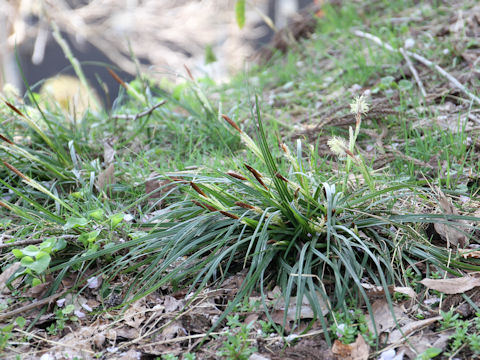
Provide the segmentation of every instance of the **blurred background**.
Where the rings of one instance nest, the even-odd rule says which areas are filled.
[[[99,81],[104,82],[112,97],[116,96],[118,85],[101,64],[112,66],[125,82],[133,79],[137,73],[141,72],[158,79],[167,77],[172,81],[185,74],[184,65],[188,66],[195,76],[207,76],[217,81],[225,81],[232,73],[244,69],[246,60],[254,59],[260,48],[271,41],[276,30],[285,27],[301,9],[307,9],[319,0],[250,0],[246,2],[246,23],[241,30],[237,24],[235,14],[235,0],[24,0],[0,0],[0,90],[8,82],[23,92],[24,88],[16,58],[16,52],[26,79],[30,85],[59,73],[68,74],[74,73],[61,48],[52,35],[52,23],[56,25],[72,50],[74,56],[80,61],[89,81],[102,94],[105,89],[99,89]]]

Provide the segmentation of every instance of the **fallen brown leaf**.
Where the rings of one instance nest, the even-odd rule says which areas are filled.
[[[106,185],[114,184],[115,182],[114,172],[115,170],[114,164],[112,163],[103,171],[98,176],[96,185],[99,190],[103,190],[104,189]]]
[[[411,336],[409,339],[408,343],[404,344],[401,348],[407,356],[411,359],[416,359],[418,355],[430,348],[436,348],[445,349],[447,345],[449,337],[451,336],[454,331],[453,330],[439,333],[435,333],[432,331],[427,329]]]
[[[116,152],[113,147],[113,139],[107,139],[103,141],[104,151],[104,161],[105,165],[109,165],[113,163],[114,161],[114,157]]]
[[[369,353],[369,347],[362,336],[359,334],[355,342],[351,344],[343,344],[340,340],[335,340],[332,349],[333,354],[337,356],[339,359],[348,360],[367,360]]]
[[[434,226],[435,231],[439,234],[442,239],[447,242],[447,247],[453,246],[463,248],[467,245],[467,238],[465,234],[457,229],[464,222],[456,221],[451,221],[452,225],[450,225],[443,223],[435,223]],[[440,205],[442,212],[448,215],[459,215],[457,210],[443,192],[437,187],[436,189],[438,197],[438,201]],[[453,225],[457,225],[456,227]]]
[[[458,249],[459,252],[462,257],[466,259],[469,258],[480,258],[480,251],[478,250],[462,249]]]
[[[386,332],[390,332],[396,325],[395,319],[400,325],[408,318],[404,311],[398,306],[393,305],[393,313],[395,316],[395,318],[393,317],[392,312],[386,300],[384,299],[379,299],[372,304],[372,310],[375,324],[377,331],[379,335]],[[367,316],[368,322],[367,324],[372,334],[374,334],[375,330],[370,318],[370,316]]]
[[[287,322],[286,327],[288,331],[288,323],[295,320],[297,313],[297,297],[291,297],[287,309],[283,296],[273,306],[272,318],[276,324],[283,324],[285,311],[286,309],[287,313],[286,320]],[[314,312],[307,297],[304,296],[299,313],[299,319],[311,319],[315,317]],[[317,298],[320,304],[322,311],[322,315],[325,315],[329,312],[328,307],[323,301],[320,293],[317,293]]]
[[[371,298],[384,297],[385,293],[385,288],[381,286],[378,286],[367,283],[361,283],[362,287],[367,290],[367,295],[371,300]],[[404,294],[408,296],[412,299],[416,299],[416,294],[412,287],[400,287],[388,286],[388,290],[391,296],[396,292]]]
[[[480,285],[480,277],[466,276],[465,277],[444,279],[429,279],[427,278],[420,281],[421,284],[433,290],[436,290],[446,294],[456,294],[463,293],[476,287]]]
[[[390,335],[388,341],[391,344],[401,343],[403,338],[408,336],[416,331],[421,329],[436,322],[437,321],[442,319],[442,316],[437,316],[428,319],[410,322],[403,326],[399,329],[394,330]]]
[[[9,290],[6,285],[7,285],[7,281],[21,266],[20,262],[15,262],[0,274],[0,293],[4,293],[9,292]]]

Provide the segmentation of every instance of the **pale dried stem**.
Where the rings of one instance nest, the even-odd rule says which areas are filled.
[[[435,69],[439,73],[446,78],[456,87],[464,93],[471,99],[479,104],[480,104],[480,98],[476,96],[472,93],[454,77],[442,68],[436,64],[425,58],[415,53],[408,51],[404,51],[407,55],[415,59],[421,63],[429,67]],[[395,49],[390,45],[384,42],[379,38],[371,34],[358,30],[354,30],[353,34],[359,37],[368,39],[379,45],[392,52],[398,52],[399,50]]]
[[[167,100],[164,100],[154,105],[150,108],[140,113],[138,113],[134,115],[113,115],[112,118],[115,119],[119,119],[136,120],[139,118],[149,115],[156,109],[165,104]]]
[[[407,65],[412,73],[417,84],[421,92],[423,97],[426,98],[427,95],[422,82],[420,78],[418,73],[412,63],[409,56],[403,48],[400,48],[399,50],[401,54],[402,54],[406,61]]]

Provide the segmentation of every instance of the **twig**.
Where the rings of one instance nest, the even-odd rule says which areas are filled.
[[[135,115],[113,115],[112,118],[115,119],[119,119],[136,120],[147,115],[151,114],[154,110],[163,105],[167,102],[164,100],[154,105],[150,108],[142,112]]]
[[[162,345],[171,343],[182,342],[188,340],[201,338],[209,336],[218,335],[223,335],[229,333],[228,329],[227,331],[216,332],[212,332],[209,334],[206,333],[202,334],[196,334],[188,336],[184,336],[166,340],[149,343],[141,344],[137,345],[140,347],[159,345]]]
[[[418,73],[412,63],[409,56],[403,48],[400,48],[399,50],[401,54],[402,54],[406,61],[407,65],[412,73],[422,94],[425,99],[427,95],[422,82],[420,78]]]
[[[396,149],[390,146],[387,146],[388,151],[389,151],[402,158],[417,165],[425,167],[431,169],[435,169],[437,168],[428,163],[424,162],[420,160],[407,155]]]
[[[46,240],[43,239],[32,239],[28,240],[16,241],[10,243],[4,244],[0,244],[0,250],[6,248],[8,248],[14,246],[18,246],[31,245],[40,244]],[[56,238],[58,239],[75,240],[79,237],[76,235],[65,234],[66,235],[57,236]],[[0,240],[1,240],[6,237],[11,238],[13,238],[13,236],[7,235],[2,234],[1,236],[0,234]]]
[[[412,57],[423,64],[429,67],[433,68],[439,73],[445,77],[455,86],[463,92],[469,97],[480,105],[480,98],[476,96],[466,89],[466,87],[459,82],[459,81],[446,71],[436,64],[425,58],[415,53],[408,51],[404,51],[408,56]],[[398,50],[394,49],[390,44],[385,43],[377,37],[371,34],[363,32],[359,30],[354,30],[353,34],[359,37],[365,38],[370,40],[374,42],[388,50],[392,52],[397,52]]]
[[[33,245],[41,243],[46,240],[42,239],[28,239],[30,240],[17,241],[9,243],[6,243],[0,244],[0,249],[16,246]],[[66,239],[75,240],[79,237],[78,236],[69,234],[64,234],[66,235],[56,236],[57,239]],[[0,240],[1,240],[5,237],[13,238],[12,236],[6,235],[0,235]]]
[[[6,248],[14,246],[35,245],[34,244],[42,243],[45,240],[37,239],[30,239],[32,240],[16,241],[16,242],[0,244],[0,249]]]
[[[61,343],[56,341],[50,340],[46,338],[24,331],[20,329],[17,328],[13,330],[27,336],[31,336],[32,337],[46,342],[52,344],[62,347],[66,347],[75,349],[80,351],[81,352],[86,352],[91,354],[95,354],[96,353],[92,351],[87,349],[79,349],[76,345],[72,345],[67,343]]]
[[[38,307],[41,306],[48,304],[65,294],[66,290],[35,302],[29,304],[9,312],[4,313],[0,313],[0,321],[7,319]]]

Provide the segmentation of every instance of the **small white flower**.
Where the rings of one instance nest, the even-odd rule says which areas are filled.
[[[352,85],[350,89],[349,89],[351,93],[358,93],[362,88],[362,86],[358,84],[353,84],[355,85]]]
[[[407,38],[409,39],[406,39],[404,43],[404,47],[407,49],[412,48],[415,44],[415,40],[411,38]]]
[[[339,324],[337,328],[336,334],[338,338],[339,338],[343,337],[345,329],[345,324],[341,323],[343,324]]]
[[[348,149],[348,145],[345,139],[335,136],[328,140],[327,144],[330,148],[332,152],[339,156],[342,156],[346,154],[346,150]]]
[[[56,305],[59,307],[63,307],[65,303],[66,299],[64,298],[60,298],[62,299],[58,299],[56,302]]]
[[[392,360],[394,359],[396,355],[396,351],[393,349],[389,349],[389,350],[382,352],[379,359],[377,360]]]
[[[84,303],[80,306],[82,306],[82,308],[89,312],[91,312],[93,309],[86,303]]]
[[[362,94],[361,96],[357,96],[350,105],[352,114],[363,114],[367,113],[369,109],[369,105],[366,101],[365,97]]]
[[[47,354],[43,354],[40,358],[40,360],[55,360],[55,357],[49,353],[45,353]]]
[[[124,221],[127,222],[132,222],[130,221],[134,220],[134,216],[130,214],[126,214],[124,218]]]
[[[442,51],[444,55],[450,54],[449,53],[449,49],[445,49]]]
[[[74,313],[74,315],[78,317],[80,319],[85,318],[86,314],[79,310],[75,310]]]
[[[99,282],[97,277],[92,277],[87,280],[87,287],[91,289],[95,289],[99,287]]]

